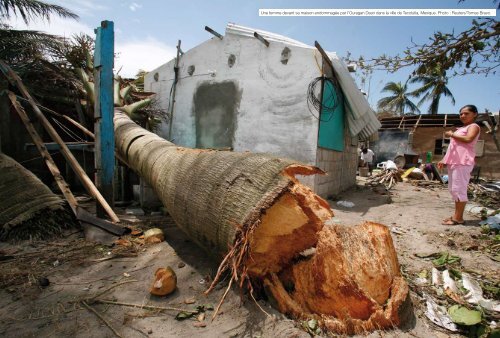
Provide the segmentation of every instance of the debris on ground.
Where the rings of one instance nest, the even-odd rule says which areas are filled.
[[[173,269],[169,266],[165,268],[158,268],[155,273],[155,278],[153,283],[150,289],[150,293],[154,295],[161,296],[165,296],[171,293],[176,289],[177,285],[177,277]]]
[[[345,201],[341,200],[343,201],[339,201],[338,200],[337,205],[340,206],[348,208],[351,208],[355,206],[356,205],[352,202],[348,201]]]
[[[475,201],[485,207],[495,210],[500,210],[500,182],[496,181],[497,182],[487,182],[479,184],[475,183],[470,183],[468,186],[468,193],[472,198]]]
[[[498,329],[496,322],[500,313],[500,302],[496,299],[488,299],[484,297],[482,288],[480,283],[460,266],[460,258],[446,253],[424,254],[426,255],[416,254],[415,256],[426,259],[431,259],[434,266],[430,276],[421,272],[413,279],[413,288],[419,291],[426,303],[425,315],[435,324],[454,332],[460,331],[474,337],[478,329],[487,334],[494,332]],[[479,276],[477,278],[485,279]]]
[[[369,177],[366,184],[370,186],[375,186],[379,184],[384,184],[388,191],[398,182],[402,182],[403,180],[401,176],[404,172],[403,170],[399,169],[395,166],[391,166],[387,165],[385,170],[383,170],[379,173]]]
[[[151,244],[163,242],[166,239],[162,230],[158,228],[152,228],[144,232],[144,240],[147,244]]]

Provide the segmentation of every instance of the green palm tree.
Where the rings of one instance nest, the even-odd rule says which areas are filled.
[[[77,15],[60,6],[46,3],[36,0],[0,0],[0,58],[8,63],[20,76],[30,92],[43,104],[51,102],[61,102],[67,104],[69,94],[76,91],[78,86],[76,76],[74,76],[69,68],[65,55],[69,48],[70,42],[61,37],[33,30],[16,30],[7,24],[6,20],[12,17],[20,17],[26,24],[38,17],[49,22],[52,14],[65,18],[77,19]]]
[[[449,97],[453,105],[455,105],[455,100],[453,95],[447,86],[448,80],[446,73],[440,65],[436,65],[428,74],[419,75],[410,79],[410,83],[421,83],[423,86],[415,90],[411,93],[416,97],[423,96],[418,103],[419,107],[423,102],[430,100],[431,103],[428,109],[428,113],[433,114],[438,114],[439,103],[442,96]]]
[[[0,58],[9,62],[13,62],[24,59],[31,59],[35,57],[41,56],[46,52],[59,46],[63,41],[60,37],[32,30],[14,30],[3,21],[12,17],[12,16],[21,17],[27,25],[30,21],[36,18],[41,18],[50,22],[50,16],[54,14],[61,17],[77,19],[78,16],[61,6],[50,4],[35,0],[0,0]]]
[[[378,108],[381,109],[391,110],[400,115],[404,115],[407,108],[409,112],[414,113],[420,113],[419,109],[410,99],[411,96],[415,96],[411,93],[408,93],[407,83],[403,84],[400,82],[388,82],[384,87],[381,92],[390,92],[392,95],[380,99],[377,103]]]

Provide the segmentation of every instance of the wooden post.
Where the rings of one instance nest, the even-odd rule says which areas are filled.
[[[95,133],[95,156],[96,178],[96,186],[102,193],[107,202],[112,206],[114,202],[113,193],[113,183],[115,162],[114,147],[114,138],[113,115],[114,110],[113,87],[114,33],[113,29],[114,25],[112,21],[101,21],[101,27],[96,28],[96,36],[94,60],[95,98],[94,113],[95,123],[94,127]],[[97,203],[97,210],[98,216],[102,216],[104,212]]]
[[[28,91],[17,74],[4,62],[0,60],[0,69],[5,75],[10,82],[18,87],[24,97],[30,104],[35,114],[43,126],[54,142],[58,143],[61,148],[61,152],[76,174],[86,189],[88,193],[101,203],[102,206],[113,222],[119,222],[119,219],[112,209],[87,175],[60,136],[40,110]]]
[[[0,152],[2,152],[2,138],[4,143],[3,150],[7,148],[9,137],[8,132],[9,134],[10,116],[9,112],[8,99],[6,94],[8,87],[8,81],[2,77],[0,77]]]
[[[175,100],[176,88],[178,80],[179,66],[179,60],[181,48],[181,40],[178,40],[177,50],[177,54],[175,63],[174,68],[174,79],[172,97],[170,116],[169,130],[168,137],[169,141],[173,140],[172,139],[172,130],[173,120],[174,110]]]

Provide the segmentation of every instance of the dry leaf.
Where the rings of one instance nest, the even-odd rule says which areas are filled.
[[[122,238],[118,239],[114,242],[116,246],[117,245],[128,247],[132,246],[132,244],[129,240],[125,239],[120,239]]]

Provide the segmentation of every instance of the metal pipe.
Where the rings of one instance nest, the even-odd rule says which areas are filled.
[[[265,47],[269,47],[270,44],[268,40],[267,40],[262,36],[256,32],[254,32],[254,37],[256,38],[264,44],[267,46]]]
[[[223,36],[214,30],[207,26],[205,26],[205,30],[222,40],[223,38]]]

